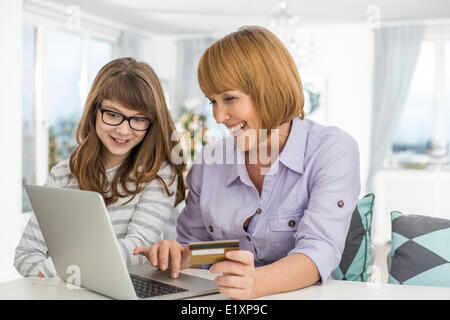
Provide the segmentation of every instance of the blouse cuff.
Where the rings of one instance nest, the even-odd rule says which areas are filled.
[[[333,250],[327,244],[320,241],[314,241],[314,245],[302,246],[295,248],[288,253],[288,255],[293,254],[303,254],[309,257],[314,263],[319,271],[320,277],[319,281],[315,284],[323,284],[330,278],[333,271],[337,266],[339,262]]]

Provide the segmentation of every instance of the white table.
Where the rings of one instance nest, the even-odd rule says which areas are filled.
[[[323,285],[316,285],[295,291],[263,297],[258,299],[277,300],[387,300],[396,299],[399,300],[450,300],[450,288],[402,285],[379,283],[368,283],[334,280],[329,280]],[[11,299],[24,300],[31,300],[35,299],[46,300],[73,300],[110,299],[106,297],[89,291],[85,289],[69,289],[63,281],[57,278],[49,279],[30,277],[32,278],[23,278],[8,282],[0,283],[0,300],[7,300]],[[213,279],[217,275],[211,274],[208,270],[194,269],[188,269],[181,272],[209,279]],[[197,300],[218,300],[229,299],[221,294],[213,294],[192,299]]]

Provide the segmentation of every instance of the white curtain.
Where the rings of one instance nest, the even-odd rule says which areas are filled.
[[[368,192],[373,192],[373,178],[381,166],[389,148],[408,93],[425,32],[425,27],[420,25],[413,26],[403,26],[385,27],[375,30],[374,47],[375,52],[374,57],[374,68],[372,109],[370,163],[367,185]]]
[[[373,83],[371,129],[371,142],[369,171],[366,188],[368,192],[373,192],[377,196],[374,183],[374,177],[382,165],[389,149],[410,87],[425,32],[425,26],[415,25],[417,26],[406,26],[386,27],[376,30],[375,29]],[[372,226],[372,241],[379,244],[387,243],[391,237],[390,222],[390,213],[381,211],[375,204]]]
[[[211,37],[196,39],[185,39],[177,41],[176,46],[177,57],[176,66],[176,76],[174,100],[172,104],[173,108],[173,115],[177,118],[181,115],[184,109],[194,109],[201,113],[204,113],[205,98],[198,84],[197,71],[198,63],[202,54],[215,40],[215,39]]]

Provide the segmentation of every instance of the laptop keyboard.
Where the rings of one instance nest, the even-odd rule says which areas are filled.
[[[136,295],[140,298],[146,298],[163,295],[181,292],[187,291],[189,290],[178,287],[170,285],[157,281],[150,279],[144,278],[130,273],[131,280],[135,289]]]

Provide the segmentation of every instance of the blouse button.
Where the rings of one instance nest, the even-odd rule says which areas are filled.
[[[247,235],[246,237],[248,241],[252,241],[251,240],[250,236]]]
[[[294,220],[290,220],[288,224],[290,227],[294,227],[295,225],[295,221]]]
[[[213,232],[213,227],[210,225],[208,228],[209,231],[212,232]]]
[[[341,200],[339,200],[337,204],[339,208],[342,208],[344,206],[344,202]]]
[[[260,214],[262,210],[260,209],[262,208],[258,208],[256,211],[257,214]]]

